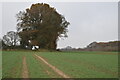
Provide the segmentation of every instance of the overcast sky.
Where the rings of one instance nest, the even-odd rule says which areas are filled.
[[[58,42],[58,46],[59,48],[68,46],[77,47],[75,48],[81,47],[81,48],[86,46],[90,43],[94,41],[100,42],[104,42],[118,40],[118,3],[112,2],[75,2],[51,2],[50,5],[51,6],[56,8],[59,13],[65,16],[66,20],[70,22],[70,24],[68,28],[69,32],[68,33],[68,38],[64,39],[65,40],[61,39]],[[16,31],[16,19],[15,15],[20,11],[26,10],[25,9],[30,7],[33,3],[25,2],[6,2],[1,4],[0,5],[0,16],[2,19],[0,18],[0,26],[2,26],[0,30],[2,30],[2,34],[1,32],[0,35],[1,39],[3,35],[7,33],[5,32],[12,31]]]

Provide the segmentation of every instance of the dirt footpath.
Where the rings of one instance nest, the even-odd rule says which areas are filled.
[[[38,59],[42,61],[48,66],[55,72],[64,78],[70,78],[70,77],[57,68],[54,66],[50,64],[43,58],[35,54],[35,57],[39,58]]]
[[[26,61],[26,57],[24,55],[23,60],[22,65],[23,63],[22,70],[22,78],[28,78],[23,80],[30,80],[28,79],[29,77],[28,73],[29,75],[28,70]]]

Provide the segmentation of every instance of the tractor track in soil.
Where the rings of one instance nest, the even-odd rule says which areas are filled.
[[[29,80],[29,74],[27,65],[26,58],[27,57],[23,56],[23,60],[22,65],[23,63],[22,70],[22,76],[23,80]]]
[[[69,78],[71,77],[67,75],[56,67],[47,62],[44,58],[35,54],[34,55],[35,57],[42,61],[55,72],[59,75],[64,78]]]

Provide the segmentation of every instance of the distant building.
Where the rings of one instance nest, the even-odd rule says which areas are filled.
[[[71,46],[67,46],[65,49],[69,50],[73,48]]]
[[[74,49],[70,46],[68,46],[66,47],[59,50],[61,51],[72,51]]]

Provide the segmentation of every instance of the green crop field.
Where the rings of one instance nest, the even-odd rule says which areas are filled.
[[[68,77],[73,78],[118,78],[118,53],[116,52],[84,52],[86,51],[80,52],[47,52],[29,51],[3,51],[2,54],[2,78],[64,78]]]

